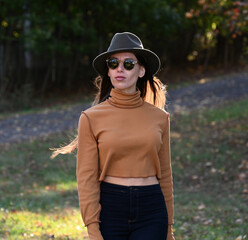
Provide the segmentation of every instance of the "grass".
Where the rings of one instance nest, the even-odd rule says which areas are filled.
[[[57,146],[68,137],[65,133],[49,139],[15,145],[1,151],[0,162],[1,162],[0,171],[1,176],[0,193],[0,205],[1,209],[0,214],[0,239],[47,239],[51,238],[62,239],[85,239],[81,237],[86,235],[86,230],[82,227],[82,223],[78,206],[75,173],[75,155],[61,156],[53,160],[49,159],[50,154],[49,147]]]
[[[220,108],[195,112],[185,115],[173,116],[171,125],[172,131],[172,152],[175,193],[175,231],[176,239],[202,239],[206,240],[247,239],[248,235],[247,225],[248,217],[247,201],[248,201],[247,191],[248,165],[247,154],[248,138],[247,134],[248,126],[248,99]]]
[[[174,232],[177,240],[232,240],[247,239],[248,234],[247,229],[248,214],[247,203],[248,199],[247,188],[247,177],[248,165],[247,158],[248,100],[244,100],[229,106],[223,106],[219,109],[215,109],[193,112],[188,115],[178,115],[172,116],[171,127],[171,138],[175,201],[175,219]],[[78,205],[75,174],[75,154],[60,156],[53,160],[49,158],[50,154],[49,147],[56,147],[67,140],[69,133],[63,133],[45,139],[17,144],[1,148],[0,163],[0,239],[87,239],[86,230],[83,226]]]
[[[45,101],[40,101],[40,105],[37,104],[37,106],[31,106],[27,108],[22,108],[22,110],[8,111],[6,108],[2,113],[1,111],[0,120],[3,119],[9,118],[17,115],[21,115],[37,113],[43,113],[43,112],[64,110],[72,107],[76,105],[87,105],[92,103],[94,99],[86,96],[84,96],[80,99],[79,99],[72,101],[65,102],[51,103],[47,100],[47,102]]]

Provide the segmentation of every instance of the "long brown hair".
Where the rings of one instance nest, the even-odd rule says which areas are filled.
[[[158,78],[154,76],[150,73],[149,68],[146,64],[143,58],[139,56],[136,56],[140,64],[144,66],[146,71],[143,77],[138,79],[136,86],[140,90],[141,94],[140,94],[143,99],[159,108],[164,109],[166,100],[166,87]],[[96,77],[94,83],[98,90],[94,100],[93,105],[99,104],[107,99],[110,95],[111,90],[113,86],[109,77],[107,73],[107,68],[106,73],[102,76]],[[78,139],[77,135],[68,145],[57,148],[50,148],[53,152],[50,158],[55,158],[59,154],[65,154],[73,152],[77,147]]]

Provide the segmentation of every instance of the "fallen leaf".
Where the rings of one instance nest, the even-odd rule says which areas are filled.
[[[212,163],[210,162],[206,162],[205,166],[207,167],[211,167],[212,165]]]
[[[238,176],[238,177],[241,182],[245,182],[246,178],[246,174],[244,173],[240,173]]]
[[[219,218],[216,223],[219,225],[220,223],[221,225],[221,220]]]
[[[197,215],[198,216],[194,216],[194,221],[198,222],[201,218],[201,217]]]
[[[197,175],[193,175],[192,178],[193,180],[197,180],[198,178],[198,176]]]
[[[203,204],[202,204],[198,206],[198,210],[200,210],[200,211],[206,208],[207,207]]]
[[[174,138],[181,138],[181,134],[177,132],[173,132],[173,130],[171,133],[171,137]]]
[[[244,221],[241,219],[236,219],[236,221],[234,221],[238,224],[240,224]]]
[[[244,189],[243,192],[243,194],[248,194],[248,189]]]
[[[215,168],[211,168],[210,172],[213,174],[216,173],[217,170]]]
[[[248,169],[248,161],[247,160],[243,160],[239,166],[237,167],[241,170],[245,170]]]
[[[203,221],[205,222],[202,224],[207,225],[213,224],[211,223],[213,222],[212,219],[207,219],[209,220]]]

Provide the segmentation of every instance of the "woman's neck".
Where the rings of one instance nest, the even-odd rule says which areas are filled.
[[[142,97],[141,99],[140,93],[141,94],[139,90],[138,89],[133,93],[128,93],[120,91],[114,88],[113,87],[110,93],[110,97],[108,98],[108,102],[112,105],[121,108],[135,108],[140,106],[143,105],[144,101]]]

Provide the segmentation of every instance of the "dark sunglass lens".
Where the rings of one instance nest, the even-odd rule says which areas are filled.
[[[128,70],[129,70],[133,69],[135,64],[134,60],[130,59],[126,59],[124,62],[124,68]]]
[[[114,69],[118,67],[119,63],[118,59],[116,59],[112,58],[114,59],[109,59],[107,63],[108,63],[108,67],[112,69]]]

